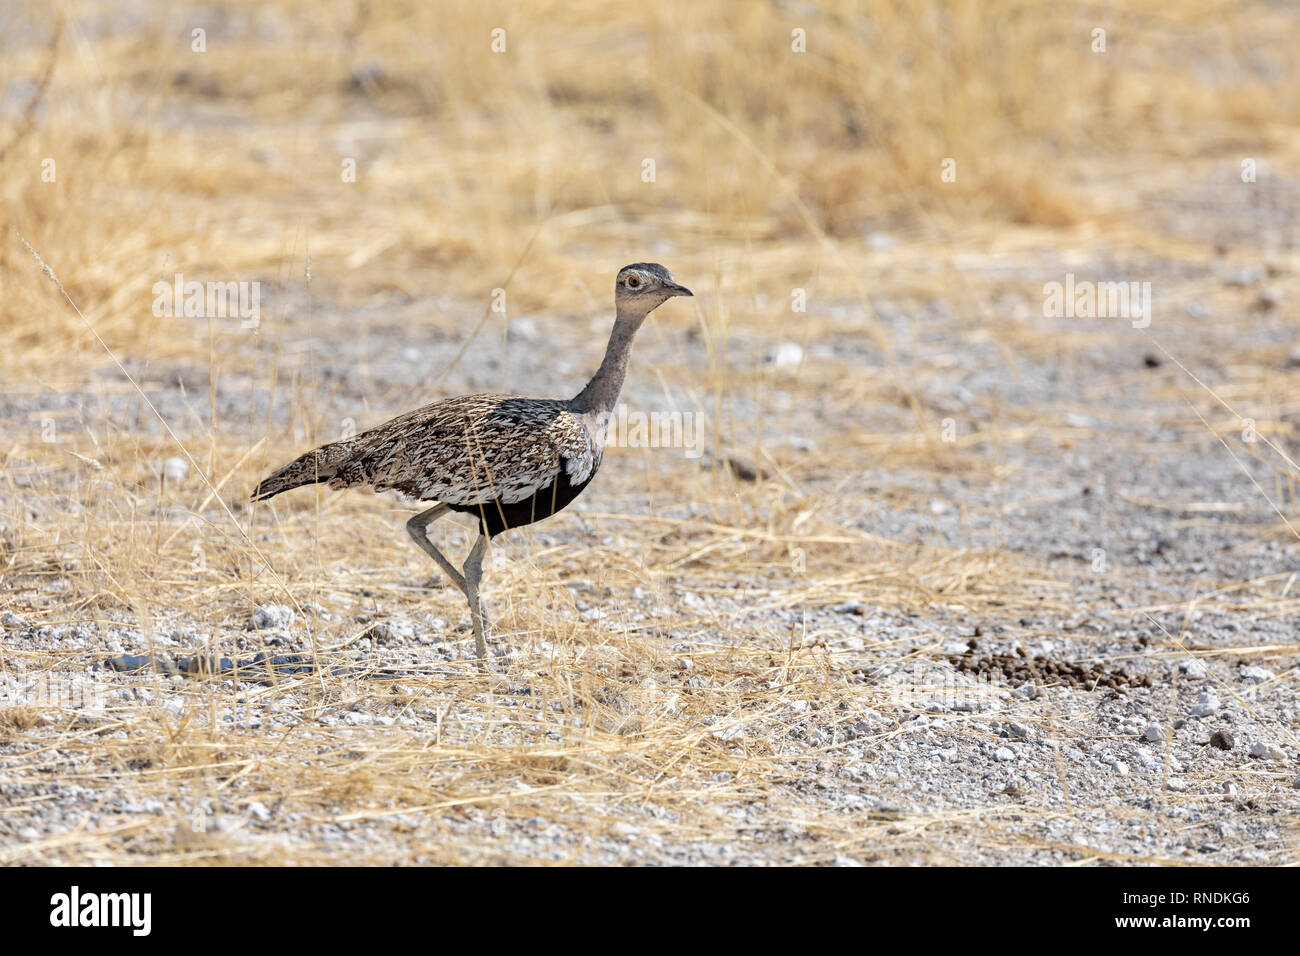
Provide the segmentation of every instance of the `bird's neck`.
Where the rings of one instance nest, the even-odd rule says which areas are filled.
[[[600,367],[584,388],[572,401],[573,410],[580,413],[595,413],[607,417],[616,405],[625,377],[633,339],[645,316],[624,311],[620,309],[617,314],[613,329]]]

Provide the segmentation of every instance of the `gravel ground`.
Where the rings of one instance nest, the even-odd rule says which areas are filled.
[[[327,796],[174,785],[140,786],[157,757],[132,764],[131,743],[195,714],[196,687],[221,689],[208,717],[232,729],[228,758],[299,728],[316,691],[239,681],[114,672],[93,663],[112,654],[170,653],[179,660],[208,645],[232,656],[311,652],[304,620],[267,593],[247,621],[213,623],[178,609],[149,637],[123,612],[67,616],[66,580],[23,577],[4,600],[3,756],[0,856],[7,861],[276,860],[313,848],[326,859],[492,862],[1061,864],[1083,862],[1296,863],[1300,798],[1297,680],[1300,545],[1265,497],[1292,506],[1295,482],[1261,446],[1236,441],[1242,427],[1169,357],[1244,410],[1257,408],[1251,386],[1271,375],[1294,384],[1295,277],[1214,255],[1197,267],[1150,258],[1131,269],[1157,288],[1157,311],[1148,333],[1111,322],[1043,319],[1032,296],[998,299],[998,336],[974,335],[989,313],[958,298],[872,302],[930,422],[951,417],[959,441],[971,440],[966,468],[888,462],[870,449],[844,451],[844,384],[887,373],[880,351],[836,322],[862,318],[856,303],[811,302],[830,322],[796,354],[771,337],[735,332],[724,360],[737,375],[795,358],[797,367],[770,373],[763,439],[799,466],[799,488],[837,525],[899,558],[935,549],[995,559],[1021,575],[1005,605],[947,600],[881,601],[865,586],[860,599],[819,600],[816,565],[786,602],[777,579],[693,587],[689,575],[669,575],[661,588],[606,588],[582,567],[564,583],[573,603],[555,612],[598,625],[613,605],[619,622],[665,623],[646,659],[625,661],[627,673],[595,690],[577,721],[627,736],[659,712],[683,712],[682,747],[756,747],[781,774],[753,784],[721,759],[688,796],[708,810],[689,817],[669,797],[560,800],[524,815],[483,799],[429,810],[439,799],[372,800],[336,788]],[[463,677],[467,635],[449,599],[426,615],[386,614],[382,589],[364,606],[308,609],[361,635],[340,656],[403,673],[315,715],[313,727],[354,731],[356,744],[322,743],[322,760],[357,760],[384,777],[386,739],[432,748],[470,747],[491,721],[449,719],[456,693],[422,692],[423,682]],[[363,426],[403,408],[460,346],[460,334],[409,339],[414,301],[361,316],[317,301],[312,336],[323,420],[361,414]],[[506,345],[482,339],[444,383],[446,393],[501,386],[532,395],[572,390],[596,356],[605,318],[514,320]],[[544,565],[593,533],[589,513],[696,515],[704,510],[693,500],[648,499],[644,476],[607,473],[567,515],[495,555],[488,577],[525,559]],[[6,393],[0,411],[10,424],[71,408],[84,420],[157,435],[147,411],[107,373],[82,391]],[[786,650],[793,627],[813,649],[825,684],[761,678],[714,687],[693,660],[731,645]],[[553,659],[545,637],[498,632],[494,705],[513,715],[491,731],[501,736],[540,706],[534,687]],[[642,335],[626,397],[632,407],[663,407],[665,389],[646,369],[676,367],[667,398],[689,408],[686,382],[706,372],[707,359],[672,329]],[[137,368],[168,419],[210,422],[205,368]],[[290,402],[253,375],[222,378],[213,405],[220,421],[291,421]],[[75,707],[16,719],[42,672],[104,692],[122,727]],[[3,511],[40,523],[69,501],[69,482],[13,464]],[[1066,273],[1125,274],[1109,253],[1082,264],[1041,251],[1010,270],[1045,281]],[[918,427],[903,402],[857,407],[852,430],[905,437]],[[291,377],[306,359],[292,323],[251,362]],[[395,536],[396,574],[417,589],[427,572]],[[1016,349],[1018,330],[1042,331],[1060,328],[1060,347]],[[108,775],[80,738],[96,732],[117,757]],[[1005,278],[1008,262],[969,266],[972,282]],[[755,414],[745,391],[723,403],[732,421]],[[1254,413],[1285,427],[1300,413],[1294,405]],[[701,466],[676,454],[655,459],[657,473]],[[473,310],[443,300],[438,311],[473,325]],[[651,789],[667,763],[639,778]]]

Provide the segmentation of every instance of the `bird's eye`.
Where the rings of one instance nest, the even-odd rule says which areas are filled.
[[[641,281],[637,276],[633,275],[626,278],[626,284],[628,288],[635,289],[640,287]]]

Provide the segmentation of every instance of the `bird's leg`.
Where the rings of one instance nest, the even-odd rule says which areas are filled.
[[[466,594],[472,618],[477,656],[481,662],[486,658],[487,652],[485,633],[487,626],[487,619],[479,594],[479,587],[482,571],[482,562],[490,541],[487,535],[480,533],[464,564],[464,579],[466,583]]]
[[[440,504],[414,516],[407,522],[406,527],[412,539],[424,552],[434,559],[456,586],[468,597],[469,592],[465,576],[432,544],[427,535],[427,526],[451,510],[446,504]]]

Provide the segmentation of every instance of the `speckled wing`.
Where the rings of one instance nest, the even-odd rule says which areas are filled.
[[[555,483],[562,466],[575,485],[589,480],[599,464],[602,452],[583,418],[569,411],[566,402],[501,395],[474,395],[438,402],[403,415],[355,437],[351,442],[352,454],[329,481],[331,488],[370,486],[377,491],[394,490],[417,500],[435,500],[455,505],[476,505],[496,501],[512,505]]]

